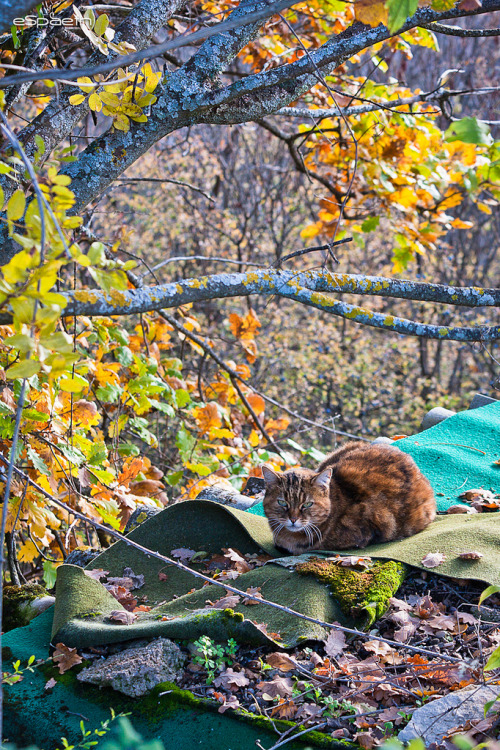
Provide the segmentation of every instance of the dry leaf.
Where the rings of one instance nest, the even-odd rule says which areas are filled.
[[[290,720],[294,718],[296,713],[297,707],[293,701],[286,701],[281,699],[278,704],[273,707],[271,711],[271,716],[277,716],[279,719]]]
[[[363,648],[373,654],[379,657],[382,662],[391,665],[395,665],[403,663],[404,659],[398,652],[388,644],[384,642],[376,640],[363,642]]]
[[[236,672],[231,668],[229,668],[223,672],[215,679],[213,683],[215,687],[221,687],[225,689],[234,690],[249,685],[250,683],[249,679],[245,676],[244,672]]]
[[[101,578],[106,577],[109,573],[109,571],[106,571],[102,569],[96,569],[90,570],[84,569],[83,571],[85,575],[89,577],[99,581]]]
[[[227,608],[232,609],[239,603],[241,598],[240,596],[231,594],[228,591],[226,596],[214,602],[207,600],[207,605],[213,608],[220,609],[225,609]]]
[[[222,714],[229,708],[236,709],[241,705],[235,695],[231,695],[228,699],[223,695],[223,704],[218,708],[218,712]]]
[[[137,615],[132,612],[130,612],[123,610],[113,610],[108,617],[110,621],[115,622],[122,624],[128,625],[133,623],[137,619]]]
[[[339,630],[331,630],[325,642],[325,652],[329,657],[334,658],[341,654],[344,650],[347,644],[346,645],[345,635],[343,631]]]
[[[249,597],[245,597],[242,601],[242,605],[243,604],[247,606],[256,605],[260,602],[258,600],[263,598],[261,592],[260,594],[261,588],[259,587],[250,587],[246,589],[246,593],[250,595]]]
[[[279,652],[275,652],[268,655],[266,659],[267,663],[272,667],[281,671],[286,672],[291,671],[297,669],[297,664],[288,654]]]
[[[130,578],[133,582],[133,589],[138,589],[145,585],[145,579],[143,574],[135,574],[133,570],[129,567],[125,567],[123,572],[124,576]]]
[[[286,698],[292,694],[293,686],[293,681],[288,677],[277,676],[272,681],[264,681],[257,683],[257,686],[263,699],[267,701],[271,701],[276,697]]]
[[[47,690],[51,689],[55,687],[57,683],[55,679],[54,678],[50,678],[45,684],[44,689]]]
[[[438,551],[433,553],[428,553],[422,560],[422,565],[427,568],[433,568],[437,567],[442,564],[446,560],[446,556]]]
[[[367,568],[371,566],[372,562],[371,558],[367,557],[353,556],[345,556],[340,558],[337,562],[340,565],[344,567],[355,568]]]
[[[196,553],[195,551],[188,548],[179,548],[171,551],[171,555],[172,557],[180,559],[181,562],[189,562]]]
[[[57,664],[60,674],[63,674],[77,664],[82,663],[82,657],[77,653],[77,649],[68,647],[62,643],[57,643],[51,659]]]
[[[478,512],[476,508],[456,504],[449,507],[446,512],[448,514],[472,514]]]
[[[482,558],[483,554],[479,552],[475,551],[467,551],[459,554],[459,558],[461,559],[468,560],[478,560]]]
[[[355,20],[372,27],[376,27],[381,23],[387,26],[388,16],[388,10],[385,4],[384,0],[355,0],[354,5]]]

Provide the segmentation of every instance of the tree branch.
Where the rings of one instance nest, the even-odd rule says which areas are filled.
[[[492,341],[500,338],[500,326],[451,327],[430,325],[376,312],[335,300],[332,294],[347,293],[436,302],[463,307],[500,307],[500,289],[482,289],[474,287],[455,287],[379,277],[342,274],[332,274],[324,270],[298,272],[269,269],[264,271],[229,274],[225,273],[120,292],[116,291],[82,290],[65,292],[68,303],[61,317],[126,315],[175,307],[192,302],[257,294],[283,297],[362,324],[398,333],[442,340],[471,341]],[[0,322],[8,322],[11,316],[2,315]]]
[[[434,32],[453,36],[470,38],[473,37],[491,37],[500,35],[500,28],[490,29],[466,29],[456,26],[446,25],[436,22],[423,25],[424,27]]]

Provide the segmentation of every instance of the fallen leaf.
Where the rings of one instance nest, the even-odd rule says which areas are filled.
[[[334,658],[341,654],[344,650],[346,646],[346,641],[344,632],[340,630],[331,630],[325,642],[325,652],[329,657]],[[333,624],[339,624],[338,622]]]
[[[44,689],[47,690],[51,689],[55,687],[57,683],[55,679],[54,678],[50,678],[45,684]]]
[[[434,553],[428,553],[422,560],[422,564],[427,568],[434,568],[442,564],[445,560],[446,556],[438,551]]]
[[[461,559],[468,560],[478,560],[482,558],[483,554],[476,551],[467,551],[459,554],[459,558]]]
[[[107,587],[109,591],[113,587],[119,587],[124,588],[128,591],[135,586],[132,579],[128,577],[108,577],[107,582]]]
[[[224,703],[218,708],[218,712],[222,714],[229,708],[236,709],[241,705],[235,695],[231,695],[229,698],[223,697]]]
[[[315,703],[303,703],[298,709],[295,715],[296,720],[306,721],[317,717],[322,715],[324,709],[325,708]]]
[[[109,571],[106,571],[102,569],[96,569],[90,570],[84,569],[84,574],[91,578],[92,578],[99,581],[101,578],[106,577],[109,573]]]
[[[233,567],[240,573],[249,572],[252,568],[248,561],[242,556],[240,552],[231,548],[229,548],[223,551],[225,552],[224,557],[231,561]]]
[[[267,663],[268,664],[275,669],[285,672],[291,671],[297,669],[297,664],[288,654],[279,652],[275,652],[268,655],[266,659]]]
[[[215,687],[220,687],[231,690],[236,690],[240,687],[248,686],[250,683],[249,679],[245,676],[244,672],[236,672],[230,667],[223,672],[215,679],[213,683]]]
[[[133,589],[138,589],[145,585],[145,579],[143,574],[135,574],[131,568],[125,567],[123,573],[127,577],[133,580]]]
[[[281,699],[278,704],[273,707],[271,711],[271,716],[277,716],[279,719],[290,720],[294,718],[297,710],[297,707],[293,701],[288,701]]]
[[[267,701],[271,701],[276,697],[286,698],[292,694],[293,686],[293,681],[288,677],[277,676],[272,681],[264,681],[257,683],[257,687],[259,690],[262,698]]]
[[[214,602],[207,600],[207,605],[213,608],[220,609],[227,609],[225,608],[233,609],[240,601],[241,597],[237,595],[233,595],[228,592],[226,596]]]
[[[246,597],[242,600],[242,604],[247,606],[256,605],[259,603],[258,600],[263,598],[261,592],[260,594],[261,588],[259,587],[250,587],[246,589],[246,593],[251,596]]]
[[[369,652],[374,654],[379,657],[382,662],[391,665],[395,665],[403,663],[404,659],[398,652],[397,650],[393,648],[388,644],[384,642],[376,640],[363,642],[363,648]]]
[[[132,612],[121,610],[113,610],[108,617],[110,621],[128,625],[132,623],[138,616]]]
[[[140,605],[136,607],[135,607],[133,611],[134,612],[148,612],[151,610],[151,606],[144,605]]]
[[[179,548],[171,551],[171,555],[172,557],[180,559],[181,562],[189,562],[196,553],[195,551],[188,548]]]
[[[168,580],[168,575],[160,571],[158,574],[158,578],[160,581],[164,581]]]
[[[367,568],[371,566],[372,562],[371,558],[367,557],[353,556],[343,556],[338,560],[338,564],[344,567],[357,568]]]
[[[82,657],[77,653],[77,649],[68,647],[62,643],[57,643],[51,659],[57,664],[60,674],[63,674],[77,664],[82,663]]]
[[[446,512],[448,514],[472,514],[478,512],[476,508],[456,504],[449,507]]]

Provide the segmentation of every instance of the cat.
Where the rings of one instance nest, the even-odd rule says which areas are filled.
[[[275,546],[295,555],[311,549],[336,550],[365,547],[370,544],[405,538],[422,530],[432,522],[436,515],[436,505],[432,488],[411,457],[393,446],[350,442],[328,456],[315,471],[296,467],[280,474],[264,464],[262,471],[266,486],[264,501],[264,510],[273,533]]]

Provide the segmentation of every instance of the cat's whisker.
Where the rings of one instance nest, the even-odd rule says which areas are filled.
[[[318,526],[312,522],[309,522],[309,526],[311,530],[311,532],[317,536],[318,538],[318,542],[321,542],[322,536],[321,532]]]
[[[308,525],[307,525],[303,527],[307,537],[309,546],[313,546],[314,540],[312,532]]]

